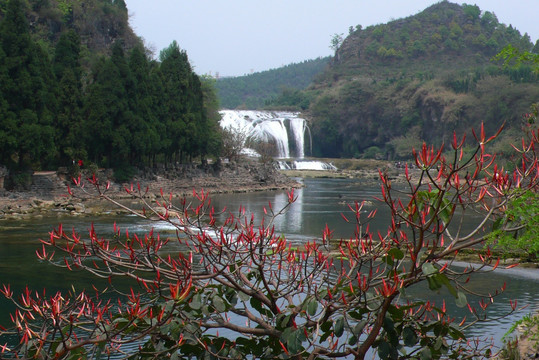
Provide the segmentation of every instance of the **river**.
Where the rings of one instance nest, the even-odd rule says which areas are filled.
[[[4,284],[9,283],[16,294],[27,286],[31,289],[40,290],[47,288],[48,293],[58,290],[69,290],[73,284],[77,289],[88,288],[95,280],[90,275],[80,272],[68,272],[46,263],[38,261],[35,252],[40,247],[38,238],[47,238],[50,230],[61,222],[66,229],[74,228],[81,233],[85,233],[93,221],[98,233],[104,236],[111,235],[114,221],[121,227],[139,231],[149,230],[156,223],[144,222],[133,216],[121,215],[108,215],[110,216],[87,218],[61,217],[54,216],[24,221],[11,221],[5,220],[0,222],[0,283]],[[327,223],[333,231],[336,238],[347,238],[353,235],[354,226],[345,222],[340,214],[347,211],[347,204],[356,200],[361,201],[365,200],[374,202],[365,206],[367,210],[374,209],[376,202],[372,198],[379,194],[379,188],[372,186],[365,186],[355,180],[317,178],[300,180],[306,184],[304,188],[295,190],[297,200],[288,212],[276,221],[276,231],[285,234],[290,241],[300,243],[320,237]],[[509,299],[518,299],[519,305],[528,305],[527,309],[497,321],[474,326],[468,333],[484,338],[491,338],[500,346],[502,337],[515,321],[536,309],[535,295],[539,290],[539,272],[515,268],[507,271],[498,271],[487,276],[480,276],[474,280],[474,288],[494,289],[506,282],[507,290],[489,309],[490,316],[494,317],[509,311]],[[283,191],[215,195],[211,201],[217,209],[225,207],[230,211],[237,211],[241,204],[258,217],[262,216],[263,207],[270,202],[275,210],[287,203],[287,194]],[[448,294],[442,293],[438,294],[430,292],[425,286],[416,290],[418,296],[428,296],[440,303],[443,297],[451,305],[452,299]],[[0,298],[0,325],[6,326],[9,321],[9,314],[13,309],[5,299]],[[381,208],[372,227],[384,228],[389,214]],[[461,309],[451,306],[454,317],[461,318],[469,314],[467,308]]]

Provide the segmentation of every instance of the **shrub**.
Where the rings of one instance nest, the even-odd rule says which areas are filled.
[[[487,358],[492,355],[489,344],[468,339],[463,331],[464,320],[449,317],[445,302],[421,301],[407,296],[407,290],[423,282],[433,291],[448,290],[447,301],[470,309],[469,322],[485,321],[485,311],[503,289],[488,289],[477,301],[467,302],[467,278],[480,271],[493,271],[499,263],[488,250],[477,254],[480,265],[464,269],[451,265],[459,251],[476,252],[489,236],[482,230],[489,221],[499,221],[510,203],[529,191],[536,191],[539,166],[533,145],[523,143],[521,164],[511,176],[495,165],[485,147],[497,135],[487,138],[481,127],[474,152],[470,158],[461,158],[464,141],[454,136],[450,145],[454,153],[446,157],[441,149],[424,145],[412,154],[419,173],[415,177],[405,168],[406,192],[395,191],[388,174],[381,173],[380,206],[387,206],[391,214],[386,231],[374,233],[368,228],[377,211],[365,211],[363,203],[354,202],[343,216],[344,221],[354,223],[357,230],[346,239],[336,239],[327,225],[320,238],[295,246],[275,230],[273,224],[295,201],[294,191],[289,191],[287,204],[280,210],[270,204],[264,209],[265,217],[256,220],[242,208],[237,214],[229,213],[223,221],[204,191],[193,192],[193,199],[172,203],[172,194],[163,196],[154,204],[150,204],[139,186],[126,190],[143,204],[143,210],[130,209],[108,197],[105,185],[94,176],[87,181],[96,188],[96,195],[141,217],[166,222],[177,230],[176,238],[165,239],[153,231],[147,234],[134,234],[115,227],[113,237],[105,240],[91,226],[87,238],[58,226],[43,243],[38,258],[69,269],[85,270],[114,282],[127,278],[135,279],[139,285],[126,294],[117,294],[118,300],[105,300],[103,292],[91,297],[88,293],[44,295],[27,290],[18,300],[6,284],[0,293],[19,304],[11,333],[18,337],[18,343],[1,347],[10,356],[48,358],[50,353],[56,358],[92,357],[101,353],[120,353],[124,343],[137,342],[141,346],[130,358],[290,358],[294,359],[365,358],[369,351],[375,351],[380,358]],[[483,216],[468,233],[450,226],[479,210]],[[512,231],[515,226],[502,221],[498,223],[499,230]],[[87,191],[78,180],[79,191]],[[511,311],[516,310],[516,301],[511,303]],[[531,144],[537,144],[537,137],[532,137]]]

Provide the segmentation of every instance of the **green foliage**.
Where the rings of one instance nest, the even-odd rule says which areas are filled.
[[[337,52],[339,48],[342,44],[344,39],[343,40],[343,35],[345,34],[339,34],[335,33],[331,38],[330,43],[330,49],[331,49],[335,52]]]
[[[513,360],[520,359],[522,354],[518,345],[520,339],[525,339],[530,343],[532,348],[536,348],[539,343],[539,335],[536,331],[539,325],[539,315],[535,314],[526,314],[523,318],[515,322],[503,337],[504,343],[504,347],[501,352],[501,359]],[[513,335],[517,335],[518,339],[514,340],[512,339]]]
[[[389,144],[392,148],[395,159],[402,160],[406,160],[411,159],[412,155],[410,149],[419,149],[423,143],[420,132],[421,130],[419,126],[413,126],[404,136],[396,137],[390,140]]]
[[[77,1],[31,3],[32,9],[27,9],[23,0],[10,0],[0,25],[0,163],[11,169],[38,169],[66,166],[79,159],[110,167],[153,165],[158,157],[171,161],[191,161],[196,158],[204,162],[209,155],[218,155],[220,149],[218,104],[212,82],[203,84],[200,79],[192,70],[185,53],[175,41],[163,51],[161,63],[151,60],[146,50],[139,41],[133,42],[127,35],[127,10],[123,1],[91,1],[85,4],[85,16],[80,14],[82,3]],[[46,12],[58,5],[64,15],[71,14],[81,27],[59,28],[46,42],[38,33],[31,33],[26,17],[33,11],[38,11],[40,18],[31,28],[35,31],[39,28],[41,19],[52,15]],[[97,16],[91,20],[106,24],[112,21],[105,43],[109,42],[108,55],[99,57],[99,50],[89,56],[89,48],[95,39],[88,39],[88,34],[94,34],[79,23],[91,14]],[[83,32],[85,37],[84,47],[77,32]],[[112,44],[110,39],[122,38]],[[39,44],[47,46],[46,52]]]
[[[526,191],[522,195],[511,201],[504,213],[503,217],[499,219],[494,223],[489,243],[502,250],[507,251],[507,253],[522,252],[526,254],[530,258],[536,259],[539,249],[539,194],[532,191]],[[517,231],[509,233],[502,230],[502,226],[513,228]]]
[[[32,184],[32,178],[31,173],[27,172],[15,172],[10,175],[6,184],[6,188],[11,189],[18,191],[28,191]]]
[[[528,36],[523,36],[513,27],[500,24],[494,14],[487,11],[482,13],[476,5],[460,5],[444,1],[436,4],[416,15],[350,33],[337,52],[339,60],[331,63],[310,88],[303,91],[303,97],[309,99],[309,107],[304,111],[309,114],[314,145],[323,143],[315,154],[323,157],[344,156],[352,157],[375,145],[387,154],[393,154],[396,143],[404,139],[411,127],[417,126],[420,139],[430,138],[436,144],[447,143],[453,131],[463,131],[467,128],[477,128],[483,121],[491,130],[505,123],[507,127],[520,127],[521,116],[539,96],[538,76],[533,72],[532,56],[518,68],[500,67],[492,57],[508,44],[513,43],[516,48],[528,52],[534,47]],[[400,157],[410,156],[403,145]],[[326,140],[328,129],[332,140]],[[331,129],[327,124],[331,120]]]
[[[316,76],[322,72],[329,62],[328,57],[309,60],[296,64],[292,64],[276,69],[256,73],[249,75],[229,78],[229,77],[218,78],[216,82],[216,86],[221,107],[229,109],[241,108],[258,109],[265,106],[280,107],[288,107],[293,106],[298,108],[302,108],[308,105],[303,95],[301,100],[297,99],[296,91],[304,89],[314,80]],[[287,95],[292,95],[293,99],[289,99]]]
[[[11,0],[8,5],[7,13],[0,25],[0,43],[2,50],[0,67],[6,76],[3,79],[2,94],[5,101],[4,115],[1,121],[5,132],[3,136],[12,146],[4,147],[0,157],[0,161],[9,166],[18,168],[31,167],[37,162],[49,163],[50,157],[54,155],[52,118],[56,108],[56,100],[54,96],[56,85],[47,56],[37,44],[31,40],[28,24],[26,20],[24,3],[18,0]]]
[[[499,54],[495,55],[497,60],[503,60],[505,66],[509,66],[518,67],[522,64],[530,64],[534,72],[539,73],[539,52],[522,51],[509,43]]]
[[[127,165],[123,165],[125,166],[120,166],[115,168],[114,171],[114,180],[119,183],[128,183],[132,181],[133,177],[136,173],[136,169],[134,167]]]
[[[479,20],[481,14],[481,10],[480,9],[477,5],[473,5],[463,4],[462,8],[464,13],[473,21]]]

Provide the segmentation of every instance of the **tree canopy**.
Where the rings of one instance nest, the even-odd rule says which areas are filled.
[[[61,33],[57,42],[48,44],[51,50],[48,54],[31,33],[26,17],[26,1],[10,0],[0,24],[0,81],[1,85],[0,120],[0,162],[13,170],[32,169],[36,170],[68,166],[79,159],[107,167],[121,167],[152,165],[158,162],[189,161],[195,158],[204,158],[219,151],[218,108],[215,104],[204,106],[205,95],[209,100],[214,92],[209,83],[204,88],[200,79],[192,70],[186,54],[175,41],[162,52],[161,61],[152,60],[141,44],[128,48],[121,38],[110,47],[110,55],[96,55],[90,63],[84,61],[82,40],[76,31],[70,30]]]

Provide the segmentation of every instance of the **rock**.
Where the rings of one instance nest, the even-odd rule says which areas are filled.
[[[84,213],[86,209],[85,206],[81,203],[77,203],[73,205],[74,209],[75,212],[80,213]]]
[[[242,159],[240,163],[222,163],[218,165],[208,165],[202,166],[193,164],[183,165],[178,164],[172,168],[150,169],[139,173],[133,185],[136,190],[136,182],[140,183],[142,194],[147,202],[153,205],[157,199],[161,199],[161,188],[167,202],[170,194],[175,198],[186,196],[192,196],[194,187],[198,193],[203,189],[205,193],[247,192],[254,191],[297,188],[302,186],[298,182],[288,177],[275,168],[271,163],[263,163],[250,159]],[[104,213],[118,210],[103,200],[98,200],[98,194],[94,192],[91,186],[87,186],[84,192],[72,187],[77,196],[81,196],[85,204],[73,197],[64,197],[64,193],[52,194],[42,197],[40,192],[10,192],[6,191],[0,195],[0,213],[4,213],[4,219],[9,213],[19,217],[24,212],[24,217],[33,217],[48,211],[53,212],[59,216],[73,214],[82,215]],[[113,183],[105,194],[114,199],[128,199],[134,196],[126,193],[122,184]],[[41,173],[40,177],[48,179],[57,177],[57,174]],[[112,172],[102,171],[100,177],[112,176]],[[146,186],[150,190],[145,194]],[[124,185],[130,188],[130,183]]]

